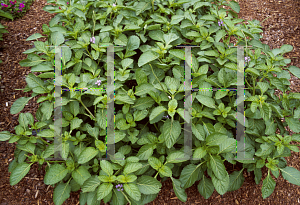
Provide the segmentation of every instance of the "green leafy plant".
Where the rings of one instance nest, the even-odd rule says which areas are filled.
[[[12,15],[13,19],[10,20],[12,20],[23,17],[26,12],[30,7],[34,0],[22,1],[18,0],[13,1],[9,0],[2,0],[1,3],[1,11],[5,12]],[[2,19],[1,16],[0,19]]]
[[[16,135],[3,130],[0,134],[0,141],[17,142],[14,158],[9,167],[11,185],[17,184],[29,171],[32,163],[47,164],[44,184],[55,186],[53,200],[56,205],[61,204],[70,196],[70,192],[80,190],[80,204],[99,204],[101,200],[114,204],[145,204],[154,201],[162,186],[158,176],[164,181],[171,178],[176,196],[184,202],[188,199],[184,190],[199,181],[198,188],[199,192],[205,199],[209,198],[215,189],[220,194],[239,189],[244,181],[243,170],[254,171],[256,184],[260,183],[262,176],[261,168],[268,167],[268,176],[263,180],[262,193],[263,198],[270,196],[276,185],[270,173],[278,179],[279,173],[292,184],[300,185],[300,172],[294,168],[287,166],[285,158],[291,155],[291,151],[299,152],[298,146],[289,143],[300,141],[300,100],[300,93],[288,93],[290,75],[288,71],[300,79],[300,69],[294,66],[285,67],[292,61],[282,56],[294,48],[285,44],[281,48],[272,50],[260,41],[262,31],[258,20],[250,21],[246,24],[236,16],[240,8],[236,1],[172,1],[118,1],[69,1],[47,1],[57,6],[48,5],[43,8],[50,13],[59,13],[47,25],[43,25],[43,34],[49,39],[45,42],[37,41],[44,35],[38,34],[31,35],[27,40],[34,40],[35,47],[24,52],[28,57],[20,62],[20,66],[31,67],[32,72],[26,78],[27,85],[23,92],[33,91],[32,97],[23,97],[16,100],[11,108],[11,114],[18,114],[32,98],[40,94],[49,94],[38,98],[39,108],[36,114],[37,123],[31,113],[19,113],[19,123],[15,128]],[[233,160],[237,151],[242,153],[243,147],[236,148],[236,96],[234,91],[219,91],[200,90],[204,88],[233,88],[237,83],[237,50],[230,41],[231,36],[236,38],[236,45],[245,46],[246,57],[245,80],[245,157],[255,160]],[[102,89],[107,88],[107,45],[124,46],[114,48],[115,85],[115,155],[109,160],[98,160],[106,155],[106,114],[107,104],[110,100]],[[62,88],[70,90],[62,92],[62,158],[68,159],[52,161],[47,159],[54,156],[54,65],[55,49],[46,45],[55,46],[68,45],[62,48]],[[199,91],[192,90],[192,160],[177,160],[184,157],[184,125],[186,121],[184,113],[185,72],[184,68],[185,52],[175,46],[184,44],[201,45],[191,49],[192,65],[192,88]],[[243,169],[228,174],[224,165],[225,160],[232,164],[243,163]],[[101,88],[99,89],[74,91],[73,88]],[[283,92],[279,99],[274,93],[276,89]],[[284,127],[288,126],[294,133],[291,137]],[[223,10],[222,5],[228,5],[232,10]],[[34,135],[33,130],[44,129]],[[33,72],[42,72],[38,77]],[[277,127],[281,133],[276,133]]]

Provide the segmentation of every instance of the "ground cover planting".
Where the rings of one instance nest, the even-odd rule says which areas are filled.
[[[242,24],[243,20],[236,17],[239,7],[236,2],[191,1],[169,2],[142,2],[77,2],[53,1],[57,6],[46,6],[45,11],[60,13],[50,21],[49,26],[43,25],[43,35],[49,36],[46,42],[38,41],[42,34],[33,34],[26,40],[35,40],[35,47],[25,52],[29,58],[20,62],[21,66],[32,67],[32,72],[26,78],[27,86],[24,92],[33,91],[32,97],[45,94],[36,101],[41,104],[36,116],[39,122],[35,123],[30,113],[20,113],[15,135],[5,131],[1,132],[1,141],[18,142],[15,157],[9,168],[11,185],[17,184],[28,172],[33,163],[48,164],[44,180],[45,184],[55,186],[53,200],[55,204],[62,204],[69,196],[71,191],[81,190],[80,204],[99,204],[101,200],[115,204],[145,204],[154,200],[161,188],[161,182],[157,180],[158,175],[164,181],[171,178],[176,196],[182,201],[187,201],[185,189],[191,187],[197,180],[199,193],[205,198],[209,198],[215,189],[220,195],[239,189],[244,181],[243,170],[254,171],[256,184],[262,180],[261,168],[268,167],[268,176],[263,180],[262,195],[264,199],[271,195],[276,185],[270,174],[277,178],[280,174],[291,183],[299,185],[299,171],[292,167],[287,166],[284,157],[290,156],[290,150],[298,152],[298,147],[289,143],[299,140],[299,93],[289,93],[289,71],[299,79],[299,68],[294,66],[286,67],[290,60],[282,56],[294,49],[289,45],[284,45],[279,49],[271,49],[259,41],[261,29],[258,21],[250,21],[248,25]],[[69,160],[50,161],[46,159],[54,156],[54,83],[55,49],[47,46],[62,46],[62,85],[62,128],[61,156]],[[241,147],[236,148],[236,118],[237,100],[236,91],[227,90],[237,88],[238,74],[238,50],[235,45],[245,46],[245,107],[245,150]],[[113,99],[105,93],[110,84],[106,81],[110,75],[108,57],[108,50],[114,45],[119,45],[114,48],[115,85],[115,142],[107,143],[106,136],[106,111]],[[184,97],[188,88],[186,78],[185,61],[191,61],[192,88],[191,95],[190,123],[187,122]],[[190,124],[192,133],[192,157],[197,160],[177,160],[185,156],[185,124]],[[11,114],[19,113],[29,101],[31,97],[24,97],[17,100],[11,108]],[[243,164],[242,170],[228,174],[223,164],[225,160],[233,164],[238,162]],[[97,160],[105,157],[107,152],[106,143],[115,145],[115,154],[111,160]],[[189,51],[175,47],[184,44],[200,45]],[[255,160],[235,160],[236,152],[244,152],[246,157]],[[284,94],[279,99],[274,93],[276,88]],[[286,126],[296,133],[290,136],[284,128]],[[219,7],[224,4],[230,6],[232,10],[226,10]],[[31,130],[44,129],[34,136]],[[232,36],[236,39],[236,44],[229,43]],[[276,128],[280,128],[280,134],[275,134]],[[42,72],[37,77],[33,72]],[[114,156],[123,160],[113,160]],[[101,88],[91,90],[83,88]]]

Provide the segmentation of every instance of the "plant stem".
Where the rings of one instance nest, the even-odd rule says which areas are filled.
[[[156,78],[159,83],[166,94],[166,95],[170,95],[166,92],[168,91],[165,91],[161,83],[155,74],[151,65],[152,64],[149,64],[151,67],[153,74]]]
[[[131,202],[123,192],[121,190],[122,193],[125,197],[129,203],[131,205]]]
[[[249,88],[250,90],[251,86],[246,79],[245,77],[246,84],[247,83],[250,88]]]
[[[81,103],[89,113],[91,115],[92,115],[93,118],[96,118],[94,116],[88,109],[84,104],[81,99],[79,100]]]
[[[255,80],[252,75],[253,83],[253,96],[255,96],[255,88],[256,90]]]
[[[46,161],[49,162],[66,162],[64,161]]]
[[[122,169],[119,169],[114,175],[116,176]]]
[[[155,123],[154,124],[154,125],[158,132],[160,132]]]
[[[37,138],[39,139],[45,143],[46,144],[50,145],[51,144],[46,141],[42,139],[42,137]]]

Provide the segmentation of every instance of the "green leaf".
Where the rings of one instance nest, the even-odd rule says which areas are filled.
[[[142,110],[152,107],[152,105],[156,102],[150,97],[144,97],[137,99],[137,100],[133,106],[130,107],[133,108],[134,108],[138,110]],[[166,107],[165,109],[167,110]]]
[[[221,195],[225,194],[227,192],[229,185],[229,176],[226,170],[225,169],[226,175],[221,179],[217,178],[213,173],[212,176],[212,182],[217,192]]]
[[[83,166],[80,166],[72,172],[72,176],[77,183],[82,186],[85,181],[91,177],[91,175],[87,169],[87,168]]]
[[[169,53],[178,58],[182,60],[185,60],[185,52],[183,50],[179,49],[171,49],[173,50],[169,50]]]
[[[294,66],[291,66],[287,68],[292,74],[298,78],[300,78],[300,69],[298,67]]]
[[[6,141],[10,139],[11,135],[12,134],[8,131],[4,131],[0,132],[0,141]]]
[[[113,188],[113,184],[111,183],[103,183],[98,187],[97,194],[97,200],[101,201],[99,200],[101,200],[105,197],[111,192]]]
[[[137,201],[140,201],[141,197],[141,192],[139,190],[138,186],[136,184],[130,183],[128,184],[124,184],[124,189],[127,194],[132,198]]]
[[[228,94],[229,91],[227,89],[226,91],[218,90],[215,95],[215,96],[216,99],[220,99],[224,97]]]
[[[245,179],[243,175],[243,169],[239,170],[241,171],[235,171],[232,173],[231,173],[229,177],[230,177],[230,181],[229,185],[230,184],[228,188],[228,191],[234,191],[239,189],[242,185]]]
[[[140,44],[140,40],[138,36],[134,35],[132,37],[131,35],[128,39],[127,48],[126,46],[126,51],[132,51],[139,48]]]
[[[29,54],[27,58],[27,59],[22,60],[18,63],[23,67],[30,67],[38,65],[45,61],[46,60],[42,60],[41,57],[36,54]]]
[[[30,142],[25,143],[27,144],[17,144],[16,147],[21,150],[25,151],[29,153],[34,154],[35,149],[36,145]]]
[[[179,122],[180,121],[174,120],[172,123],[170,119],[167,119],[164,124],[163,127],[163,133],[162,133],[164,137],[167,148],[171,148],[175,143],[181,132],[181,126]]]
[[[203,147],[197,147],[194,152],[193,157],[193,158],[200,159],[204,157],[207,153],[205,148]]]
[[[273,192],[275,188],[276,184],[276,183],[272,178],[270,174],[268,173],[267,177],[263,180],[263,185],[261,189],[262,193],[262,195],[263,199],[264,199],[270,196]]]
[[[135,73],[136,80],[138,85],[145,83],[149,82],[148,81],[146,73],[140,68],[138,68]]]
[[[188,160],[178,160],[181,159],[185,158],[185,153],[182,151],[176,151],[172,153],[167,156],[167,158],[166,162],[169,163],[179,163],[183,162]]]
[[[53,110],[54,110],[54,103],[46,101],[47,102],[43,102],[42,104],[41,111],[43,114],[46,120],[49,120],[51,118]]]
[[[32,164],[29,164],[25,162],[24,162],[17,164],[17,165],[13,170],[10,176],[10,185],[13,186],[18,183],[26,176],[30,169]]]
[[[62,57],[62,61],[63,65],[66,65],[68,61],[69,62],[70,61],[72,54],[71,48],[67,47],[63,47],[60,49],[62,49],[61,53]]]
[[[70,197],[71,187],[69,183],[64,184],[66,183],[64,183],[62,182],[58,184],[55,188],[53,192],[53,201],[55,205],[62,205],[64,201]]]
[[[280,50],[282,54],[290,52],[293,50],[293,46],[286,44],[285,44],[281,46],[280,49]]]
[[[97,150],[93,147],[88,147],[84,149],[80,154],[78,158],[78,162],[79,164],[83,164],[87,162],[93,158],[97,155],[99,151]]]
[[[208,56],[210,56],[219,57],[219,53],[217,51],[213,50],[207,50],[209,51],[204,51],[204,54]]]
[[[27,77],[26,76],[26,81],[29,87],[32,88],[39,87],[43,87],[43,83],[44,85],[43,81],[32,73],[29,73]]]
[[[237,13],[241,12],[240,11],[240,8],[239,3],[233,0],[234,1],[229,1],[228,4],[232,9],[234,11]]]
[[[148,144],[144,145],[140,148],[138,152],[137,157],[139,157],[140,160],[146,160],[151,156],[153,155],[153,150],[154,152],[155,145],[151,144]]]
[[[253,68],[248,68],[244,71],[250,73],[251,73],[255,75],[260,76],[260,73],[257,69]]]
[[[294,167],[290,167],[288,166],[284,168],[279,168],[282,174],[283,178],[293,184],[300,186],[300,172],[296,169]]]
[[[164,176],[168,177],[172,177],[172,171],[168,166],[164,165],[159,169],[159,173],[163,175]]]
[[[68,157],[69,153],[69,143],[67,142],[62,142],[61,145],[62,146],[61,149],[61,157],[65,159]]]
[[[98,139],[99,133],[99,128],[97,127],[92,128],[88,123],[87,125],[87,130],[90,135],[96,139]]]
[[[210,97],[200,94],[199,93],[196,97],[199,102],[204,105],[210,108],[212,108],[216,109],[216,107],[214,99]]]
[[[47,158],[54,154],[54,144],[52,144],[47,147],[46,148],[44,152],[44,154],[42,154],[43,159],[44,158]]]
[[[60,32],[54,31],[56,32],[51,33],[51,39],[50,39],[53,46],[59,46],[60,44],[64,43],[65,40],[63,34]]]
[[[122,192],[115,190],[117,189],[113,189],[113,194],[112,201],[114,205],[122,205],[126,204],[125,202],[126,200],[123,194],[124,193],[120,193]]]
[[[32,97],[23,97],[19,98],[15,101],[11,107],[10,112],[12,114],[16,114],[23,110],[23,109],[30,99],[34,98]]]
[[[149,156],[148,161],[150,165],[153,169],[158,170],[162,167],[162,162],[158,159],[154,157],[150,157]]]
[[[185,166],[181,172],[180,177],[181,184],[183,185],[182,188],[185,189],[190,187],[197,181],[199,173],[200,173],[201,169],[199,165],[197,166],[194,164],[190,164],[186,166]]]
[[[299,119],[296,119],[292,117],[285,117],[285,121],[286,121],[290,129],[294,132],[299,133],[300,131],[300,124]]]
[[[138,178],[137,183],[138,184],[136,184],[138,188],[141,193],[147,195],[154,194],[158,194],[160,191],[160,187],[161,189],[162,185],[157,179],[150,176],[142,175],[142,176]]]
[[[203,175],[203,179],[200,182],[197,187],[200,194],[206,199],[208,199],[212,194],[214,190],[214,186],[211,179],[205,177],[205,175]]]
[[[215,37],[215,42],[219,42],[227,33],[226,34],[225,30],[222,29],[222,30],[217,31]]]
[[[85,203],[82,203],[82,205],[85,205],[87,203],[89,205],[97,205],[101,202],[97,200],[97,192],[95,191],[91,192],[85,194],[87,194],[87,198]]]
[[[237,71],[237,64],[233,63],[229,63],[229,62],[224,65],[224,66],[229,69],[236,71]]]
[[[221,161],[221,157],[218,155],[210,155],[210,164],[213,172],[216,177],[221,180],[225,178],[228,174],[222,160]]]
[[[260,149],[257,150],[259,151],[256,151],[255,155],[260,157],[261,156],[269,155],[272,151],[273,149],[273,145],[267,144],[269,143],[265,143],[260,145]]]
[[[269,88],[269,84],[264,82],[257,82],[257,84],[262,93],[262,94],[266,92]]]
[[[51,64],[48,63],[50,62],[44,62],[42,63],[32,67],[31,70],[31,72],[42,72],[53,71],[53,68]]]
[[[158,58],[159,58],[159,54],[151,50],[149,51],[147,51],[141,55],[138,61],[138,66],[141,67],[146,64]]]
[[[170,34],[165,34],[163,35],[164,41],[167,47],[171,42],[172,42],[178,39],[179,37],[174,33],[168,33]]]
[[[163,39],[164,32],[160,30],[152,30],[154,31],[150,31],[148,35],[149,35],[149,37],[156,41],[159,41],[164,42],[164,37]]]
[[[81,188],[82,192],[91,192],[95,191],[96,188],[100,185],[100,181],[96,175],[94,175],[92,176],[84,182]]]
[[[162,113],[168,110],[163,106],[157,106],[159,107],[155,107],[152,111],[149,117],[149,119],[150,121],[157,117],[158,116]]]
[[[39,33],[36,33],[32,35],[26,39],[26,41],[37,40],[39,38],[43,38],[47,36],[43,36]]]
[[[155,89],[153,85],[149,83],[144,83],[142,84],[137,86],[136,88],[136,92],[133,94],[137,96],[141,96],[145,94],[146,94]]]
[[[178,23],[184,19],[184,15],[173,15],[171,16],[171,20],[170,24],[173,25],[180,24]]]
[[[122,67],[123,69],[127,69],[133,62],[133,59],[127,58],[125,60],[124,58],[121,62]]]
[[[220,144],[219,143],[220,150],[219,148],[219,152],[218,154],[222,153],[226,153],[230,152],[234,150],[236,146],[236,140],[232,138],[229,138],[227,139]]]
[[[76,117],[75,118],[71,120],[70,124],[71,126],[71,130],[73,130],[79,128],[80,128],[81,124],[83,121],[83,120]]]
[[[274,120],[270,120],[265,122],[266,123],[266,127],[265,134],[267,135],[271,135],[275,134],[277,126],[277,123],[274,122]]]
[[[64,164],[53,164],[46,173],[44,179],[44,183],[47,185],[52,185],[57,183],[62,180],[67,175],[68,171],[68,169],[66,169]]]
[[[206,141],[206,146],[211,146],[218,145],[222,143],[228,138],[226,134],[215,132],[207,136]]]
[[[133,115],[134,117],[134,121],[140,121],[144,119],[148,114],[148,111],[146,110],[136,110]]]
[[[260,168],[255,168],[254,171],[255,176],[255,180],[256,184],[259,184],[262,176],[262,173]]]
[[[282,91],[284,91],[284,85],[280,79],[274,77],[270,77],[269,79],[271,84],[273,85],[278,89]]]
[[[140,163],[127,163],[123,171],[124,174],[127,175],[136,171],[142,168],[142,164]]]
[[[181,185],[180,187],[181,183],[179,179],[176,179],[171,176],[172,177],[170,177],[172,181],[173,189],[176,195],[180,201],[185,202],[187,201],[187,195],[184,189],[182,187],[181,189]]]
[[[198,140],[203,141],[205,140],[205,134],[203,126],[201,124],[197,124],[197,125],[192,124],[192,132],[196,137]]]

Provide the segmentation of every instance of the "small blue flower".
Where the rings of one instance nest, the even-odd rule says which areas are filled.
[[[114,8],[115,6],[117,5],[113,3]]]
[[[91,37],[90,42],[94,43],[95,45],[95,37]]]
[[[120,189],[117,188],[120,188],[124,185],[120,184],[117,184],[119,185],[116,185],[117,190],[120,191]],[[123,187],[121,190],[122,191],[123,191]]]
[[[251,60],[250,57],[245,57],[245,61],[248,62]]]
[[[218,23],[219,26],[225,26],[222,20],[219,20]]]
[[[101,80],[96,80],[98,81],[94,84],[98,84],[99,87],[101,84]]]

